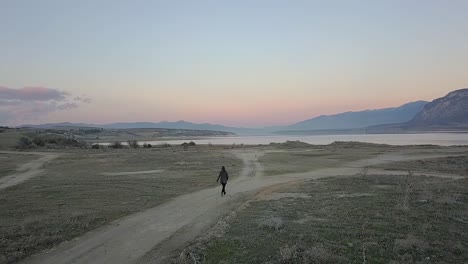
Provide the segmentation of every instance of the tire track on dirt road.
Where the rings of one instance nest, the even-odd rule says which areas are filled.
[[[40,174],[43,172],[42,167],[45,163],[49,162],[61,155],[57,153],[37,152],[28,152],[22,153],[24,152],[4,151],[0,152],[5,154],[28,155],[38,155],[42,157],[26,163],[20,166],[17,170],[17,172],[11,175],[0,178],[0,190],[16,185]]]

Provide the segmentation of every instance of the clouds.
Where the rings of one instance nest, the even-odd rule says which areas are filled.
[[[41,101],[58,100],[58,101],[66,99],[68,93],[54,89],[42,87],[26,87],[18,89],[9,88],[0,86],[0,100],[10,100],[33,101]]]
[[[18,89],[4,87],[0,86],[0,124],[20,124],[24,122],[33,121],[39,118],[47,115],[52,112],[67,110],[79,107],[80,105],[90,103],[91,99],[84,96],[79,96],[73,97],[70,93],[56,89],[43,87],[25,87]]]
[[[86,97],[82,97],[78,96],[77,98],[76,96],[73,100],[75,101],[87,103],[91,103],[92,100],[91,99]]]

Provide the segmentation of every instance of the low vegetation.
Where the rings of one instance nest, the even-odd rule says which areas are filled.
[[[30,155],[17,154],[9,153],[0,153],[0,178],[6,176],[16,173],[17,171],[21,169],[21,165],[22,165],[35,159],[37,159],[37,156],[32,154]]]
[[[136,140],[129,140],[127,141],[128,147],[133,148],[138,148],[140,147],[138,141]]]
[[[44,166],[45,173],[18,185],[4,189],[0,193],[0,263],[13,263],[32,254],[51,247],[129,214],[150,208],[179,195],[216,185],[216,178],[222,164],[226,167],[234,179],[242,167],[242,162],[229,153],[217,149],[201,148],[185,151],[179,146],[178,148],[158,148],[134,150],[128,149],[122,151],[105,148],[98,152],[90,149],[76,149],[69,153],[64,152],[62,156]],[[121,172],[149,171],[162,170],[161,172],[131,175],[125,175]]]
[[[186,252],[175,258],[176,263],[190,255],[204,263],[465,263],[468,259],[468,238],[466,234],[468,219],[468,179],[458,181],[418,176],[382,176],[368,175],[356,177],[342,178],[329,178],[286,187],[277,191],[306,195],[279,199],[264,199],[254,202],[238,213],[236,217],[227,223],[228,227],[222,237],[213,238],[202,247],[195,248],[198,251]]]
[[[124,148],[124,146],[120,141],[116,141],[108,145],[109,148],[119,149]]]
[[[82,141],[77,140],[77,139],[55,134],[42,134],[31,137],[24,136],[19,139],[16,145],[16,149],[22,149],[47,148],[54,148],[52,149],[61,148],[76,147],[81,148],[86,147],[86,143]]]
[[[186,149],[189,147],[191,147],[196,146],[195,142],[191,141],[189,142],[185,142],[180,145]]]
[[[388,170],[406,170],[423,172],[430,173],[443,173],[459,175],[465,176],[468,175],[468,154],[463,156],[457,156],[419,160],[410,161],[398,162],[391,163],[378,166],[378,168],[382,168]]]
[[[175,129],[149,128],[114,129],[102,129],[98,130],[96,129],[84,128],[80,130],[76,128],[63,129],[62,132],[72,134],[76,137],[89,143],[99,143],[130,140],[147,141],[152,141],[184,138],[191,137],[205,137],[228,136],[235,135],[232,133],[219,131],[197,130]]]
[[[330,167],[336,166],[343,163],[369,158],[375,155],[388,151],[388,149],[379,147],[378,145],[369,145],[365,144],[361,145],[355,143],[352,145],[360,147],[343,147],[340,145],[334,144],[322,146],[303,145],[306,143],[295,142],[290,143],[284,143],[281,148],[293,148],[286,151],[274,152],[268,153],[260,158],[260,162],[264,165],[265,171],[265,175],[269,176],[274,175],[279,175],[289,173],[297,173],[310,171]]]

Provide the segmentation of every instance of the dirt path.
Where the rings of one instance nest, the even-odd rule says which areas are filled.
[[[224,198],[220,198],[220,187],[212,188],[180,196],[168,202],[145,211],[131,215],[115,221],[104,227],[100,228],[72,241],[64,243],[47,253],[27,259],[24,263],[128,263],[145,262],[160,263],[164,256],[159,254],[167,254],[193,238],[208,227],[234,205],[238,199],[247,193],[257,192],[263,188],[303,179],[314,179],[338,175],[349,176],[361,173],[365,167],[387,162],[432,157],[437,157],[437,155],[413,155],[409,157],[401,153],[381,155],[375,158],[346,164],[342,167],[317,170],[312,172],[262,177],[263,168],[257,160],[263,153],[251,151],[238,151],[234,153],[244,161],[244,168],[239,177],[227,184],[227,194]],[[148,257],[147,252],[153,252]]]
[[[0,190],[20,183],[38,175],[44,171],[40,168],[46,163],[56,158],[61,154],[54,153],[40,152],[23,152],[5,151],[1,151],[1,153],[10,154],[33,155],[37,155],[41,156],[39,159],[28,162],[22,165],[18,168],[16,173],[11,175],[0,178]]]
[[[150,170],[142,171],[124,172],[111,172],[101,173],[101,175],[108,176],[114,176],[129,175],[133,175],[148,174],[159,173],[165,171],[160,169],[158,170]]]

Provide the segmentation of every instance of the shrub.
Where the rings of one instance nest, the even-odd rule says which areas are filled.
[[[122,143],[118,141],[114,141],[116,142],[110,144],[109,147],[109,148],[120,149],[124,147]]]
[[[99,149],[100,147],[100,145],[98,144],[93,144],[92,147],[92,149]]]
[[[131,148],[139,148],[138,141],[136,140],[128,140],[127,143],[128,141],[128,146]]]
[[[143,148],[151,148],[152,146],[152,145],[148,143],[144,143],[143,146]]]
[[[40,137],[36,137],[34,138],[33,138],[32,142],[38,146],[43,146],[45,145],[45,141],[41,138]]]
[[[21,137],[18,142],[16,146],[16,148],[21,149],[23,149],[30,148],[32,144],[32,142],[29,138],[25,137]]]
[[[196,146],[196,143],[192,141],[188,142],[189,143],[185,142],[180,145],[183,146],[185,148],[191,146]]]

